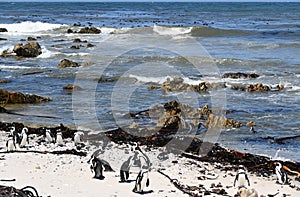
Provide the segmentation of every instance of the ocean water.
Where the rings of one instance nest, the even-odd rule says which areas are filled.
[[[300,138],[287,141],[283,144],[278,144],[262,139],[267,136],[278,137],[300,135],[300,20],[300,3],[87,3],[47,3],[43,2],[27,3],[18,3],[0,2],[0,27],[7,28],[8,32],[0,33],[0,37],[8,39],[0,41],[0,51],[12,50],[13,46],[30,36],[35,37],[42,47],[44,53],[36,58],[0,58],[0,79],[9,79],[10,83],[0,85],[4,89],[51,97],[54,101],[32,105],[5,106],[10,110],[27,116],[0,114],[1,121],[57,125],[61,123],[71,126],[76,125],[80,129],[96,133],[119,126],[128,126],[133,122],[122,116],[131,111],[140,111],[175,99],[199,108],[207,103],[216,107],[234,111],[226,116],[242,122],[255,121],[257,134],[249,134],[249,127],[223,130],[217,141],[230,148],[243,151],[300,161],[299,147]],[[273,86],[284,84],[285,90],[263,93],[254,93],[235,91],[228,88],[204,94],[197,94],[182,92],[164,93],[160,90],[148,90],[149,84],[156,85],[162,84],[168,77],[172,78],[176,76],[182,76],[186,83],[195,84],[203,81],[216,82],[224,82],[229,86],[236,84],[254,84],[259,82]],[[223,79],[221,75],[228,72],[236,72],[255,73],[261,76],[256,79]],[[67,34],[68,29],[77,30],[85,26],[94,26],[102,30],[102,34]],[[58,63],[65,58],[81,63],[82,67],[61,69],[57,67]],[[61,88],[70,83],[78,85],[84,89],[71,95]],[[74,38],[86,40],[95,46],[87,48],[85,43],[73,43]],[[157,120],[153,119],[137,120],[141,124],[155,124]],[[76,50],[69,48],[73,45],[82,45]],[[110,80],[98,82],[101,77]]]

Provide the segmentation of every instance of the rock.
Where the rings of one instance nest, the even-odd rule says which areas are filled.
[[[0,38],[0,41],[8,40],[6,38]]]
[[[258,194],[256,190],[254,189],[250,189],[242,188],[238,190],[237,195],[237,196],[242,197],[258,197]]]
[[[58,65],[59,68],[76,67],[78,67],[81,65],[77,63],[67,59],[64,59],[62,60],[61,61]]]
[[[256,84],[252,85],[252,84],[247,87],[246,91],[249,92],[255,92],[255,91],[259,92],[263,92],[270,91],[271,89],[269,86],[265,85],[261,84],[263,83],[260,83]]]
[[[5,79],[0,79],[0,84],[10,83],[12,81]]]
[[[251,127],[252,126],[256,126],[256,123],[254,121],[250,121],[246,123],[246,126]]]
[[[37,39],[33,37],[29,36],[27,39],[27,41],[36,41]]]
[[[85,27],[81,29],[80,28],[79,32],[76,33],[87,34],[100,34],[101,32],[102,31],[94,27]]]
[[[82,90],[82,88],[78,86],[76,86],[73,84],[69,84],[63,87],[64,90],[74,90],[75,91]]]
[[[75,50],[80,49],[79,45],[74,45],[70,47],[70,49],[74,49]]]
[[[0,32],[7,32],[9,31],[5,28],[0,28]]]
[[[78,43],[87,43],[87,40],[82,41],[81,39],[77,38],[76,37],[73,41],[73,42]]]
[[[231,78],[235,79],[246,78],[256,78],[260,76],[254,73],[249,74],[238,72],[236,73],[225,73],[223,76],[223,78]]]
[[[87,46],[87,48],[90,48],[96,46],[90,43],[88,43]]]
[[[47,97],[43,97],[33,94],[25,94],[18,92],[11,92],[1,89],[0,90],[0,98],[2,99],[1,102],[5,102],[5,104],[30,104],[44,102],[52,101],[52,99]]]
[[[15,45],[13,50],[16,54],[17,56],[28,57],[36,57],[41,54],[42,54],[42,50],[38,42],[27,42],[26,45],[20,44]]]
[[[74,33],[72,29],[68,29],[67,32],[68,33]]]

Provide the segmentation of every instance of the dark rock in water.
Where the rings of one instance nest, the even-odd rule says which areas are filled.
[[[100,34],[101,32],[101,30],[96,28],[97,27],[85,27],[81,29],[76,33],[87,34]]]
[[[12,81],[4,79],[0,79],[0,84],[10,83]]]
[[[9,31],[5,28],[0,28],[0,32],[7,32]]]
[[[88,43],[87,45],[87,49],[88,48],[96,46],[90,43]]]
[[[15,52],[17,56],[28,57],[36,57],[41,54],[42,54],[42,50],[41,47],[38,42],[27,42],[26,45],[20,44],[15,45],[13,51]]]
[[[77,38],[76,37],[73,41],[73,42],[78,43],[87,43],[87,40],[82,41],[81,39]]]
[[[231,78],[235,79],[246,78],[256,78],[260,76],[254,73],[249,74],[238,72],[236,73],[225,73],[223,76],[223,78]]]
[[[82,88],[78,86],[76,86],[72,84],[69,84],[63,87],[64,90],[72,90],[77,91],[78,90],[82,90]]]
[[[67,59],[64,59],[62,60],[61,61],[58,65],[59,68],[76,67],[78,67],[81,65],[77,63]]]
[[[6,38],[0,38],[0,41],[8,40]]]
[[[69,48],[71,49],[75,49],[74,50],[80,49],[79,45],[73,45]]]
[[[18,92],[9,92],[5,90],[1,89],[0,90],[0,94],[1,102],[3,102],[6,104],[30,104],[43,102],[52,101],[52,99],[47,97],[43,97],[33,94],[25,94]]]
[[[67,33],[73,33],[75,32],[71,29],[69,29],[68,28]]]
[[[31,37],[31,36],[26,39],[29,41],[36,41],[37,39],[33,37]]]

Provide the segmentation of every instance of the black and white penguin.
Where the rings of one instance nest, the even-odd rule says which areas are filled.
[[[52,143],[54,142],[54,138],[52,137],[51,130],[50,129],[46,129],[45,136],[45,137],[47,141],[47,142]]]
[[[282,184],[286,184],[288,183],[288,179],[287,174],[283,168],[282,169],[282,164],[280,162],[276,162],[275,164],[276,168],[275,166],[275,170],[277,177],[277,183]]]
[[[103,176],[103,164],[100,159],[99,159],[93,155],[92,156],[90,160],[89,160],[91,163],[90,168],[92,172],[93,174],[94,172],[94,178],[102,180],[106,177]]]
[[[13,136],[10,134],[8,137],[8,139],[6,143],[6,146],[7,152],[15,151],[16,149],[15,141]]]
[[[237,181],[238,183],[238,189],[243,188],[247,188],[246,185],[246,180],[248,184],[248,186],[250,186],[250,182],[246,173],[245,167],[243,165],[239,165],[239,167],[237,173],[235,177],[234,184],[234,188],[236,184]]]
[[[120,181],[118,182],[127,182],[129,177],[129,172],[130,168],[134,165],[140,167],[141,167],[141,162],[138,156],[138,154],[139,154],[137,150],[135,150],[134,153],[134,155],[129,157],[121,166],[120,173]]]
[[[139,173],[136,179],[135,186],[133,190],[132,190],[133,192],[143,194],[144,192],[144,188],[149,186],[149,170],[147,168],[149,167],[146,167],[142,169]]]
[[[252,125],[249,131],[249,132],[254,134],[255,132],[256,134],[256,131]]]
[[[55,140],[57,145],[59,146],[63,146],[64,144],[63,137],[62,136],[62,132],[59,130],[56,134],[56,140]]]
[[[74,133],[74,138],[73,138],[75,145],[80,144],[82,140],[82,136],[85,134],[82,132],[78,132],[78,131]]]
[[[26,144],[29,144],[28,133],[28,128],[26,127],[25,126],[22,130],[21,134],[21,138],[20,147],[22,148],[26,146]]]

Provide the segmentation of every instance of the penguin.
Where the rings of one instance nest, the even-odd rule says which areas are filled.
[[[62,132],[59,131],[61,130],[59,130],[56,135],[56,140],[55,140],[57,145],[62,146],[64,145],[63,137],[62,136]]]
[[[80,143],[82,139],[83,133],[81,132],[75,132],[74,135],[74,139],[73,137],[75,145],[80,144]]]
[[[21,148],[26,146],[26,144],[29,144],[28,133],[28,128],[24,127],[22,130],[21,135],[21,141],[20,146]]]
[[[250,182],[246,173],[245,168],[243,165],[239,165],[239,167],[237,173],[235,177],[234,184],[234,188],[236,184],[236,181],[238,181],[238,189],[243,188],[247,188],[246,185],[246,180],[248,184],[248,186],[250,186]]]
[[[91,159],[88,161],[92,161],[91,162],[90,168],[92,173],[94,173],[94,178],[102,180],[106,177],[103,176],[103,164],[100,159],[99,160],[96,156],[92,155]]]
[[[276,162],[275,164],[276,168],[275,166],[275,170],[277,177],[277,183],[282,184],[286,184],[288,183],[288,179],[287,174],[282,167],[282,164],[280,162]]]
[[[46,131],[45,136],[47,140],[49,143],[53,143],[54,141],[54,140],[51,134],[51,130],[50,129],[46,129]]]
[[[143,167],[140,171],[136,179],[135,186],[133,190],[132,190],[133,192],[143,194],[144,192],[144,188],[149,186],[149,176],[148,174],[149,172],[147,168],[149,167],[145,166],[147,167]]]
[[[131,166],[135,165],[136,166],[140,165],[141,163],[138,156],[138,152],[137,149],[134,153],[134,155],[129,157],[121,166],[120,173],[120,178],[121,180],[119,181],[120,183],[127,182],[129,177],[129,171],[131,167]]]
[[[16,147],[14,137],[10,134],[8,137],[8,139],[6,143],[7,152],[11,152],[16,150]]]

